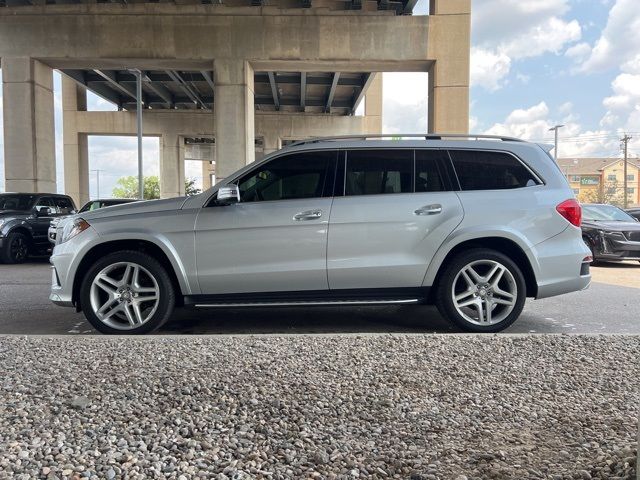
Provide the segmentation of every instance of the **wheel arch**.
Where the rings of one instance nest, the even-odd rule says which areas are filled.
[[[536,297],[538,288],[536,276],[533,267],[529,258],[522,247],[514,240],[506,237],[498,236],[490,236],[468,239],[460,242],[451,247],[446,254],[434,274],[431,285],[435,287],[437,286],[442,275],[449,263],[461,252],[474,248],[487,248],[497,251],[506,255],[515,262],[523,274],[525,281],[527,292],[527,297]],[[430,303],[434,302],[437,288],[431,288],[429,298]]]
[[[72,301],[78,310],[82,310],[79,299],[81,283],[84,277],[96,260],[109,254],[120,251],[131,250],[142,252],[151,256],[161,263],[166,270],[170,278],[176,294],[176,305],[182,305],[183,299],[184,285],[180,282],[176,271],[176,267],[165,250],[157,244],[149,240],[143,239],[128,239],[124,240],[112,240],[99,243],[91,247],[83,256],[75,272],[72,293]]]

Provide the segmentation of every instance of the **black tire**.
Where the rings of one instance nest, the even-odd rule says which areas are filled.
[[[7,235],[0,251],[0,259],[3,263],[10,264],[17,264],[22,263],[27,260],[30,252],[30,240],[28,236],[19,232],[12,232]]]
[[[468,332],[489,333],[502,331],[508,327],[521,315],[526,299],[526,282],[520,269],[511,258],[497,251],[484,248],[474,248],[455,256],[446,266],[436,287],[436,305],[441,315],[464,331]],[[459,313],[455,306],[453,297],[454,281],[463,268],[473,262],[482,260],[498,262],[511,273],[516,290],[513,308],[505,318],[494,324],[484,325],[473,323]]]
[[[131,251],[127,250],[112,253],[96,261],[90,268],[83,279],[80,291],[80,304],[86,318],[95,329],[104,334],[133,335],[150,333],[159,328],[171,317],[175,306],[175,291],[170,277],[167,271],[156,259],[149,255],[138,251]],[[152,275],[157,283],[159,291],[157,308],[150,318],[137,327],[126,329],[115,328],[104,323],[95,313],[91,302],[91,287],[96,276],[105,268],[123,262],[128,262],[139,265]]]

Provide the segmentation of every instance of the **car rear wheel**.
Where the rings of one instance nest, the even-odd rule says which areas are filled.
[[[166,322],[172,314],[175,303],[175,292],[170,278],[165,268],[151,256],[137,251],[123,251],[110,254],[99,260],[90,268],[85,277],[80,292],[81,306],[87,319],[96,330],[108,334],[142,334],[154,331]]]
[[[3,263],[12,264],[23,263],[28,258],[29,252],[29,239],[25,234],[18,232],[13,232],[8,234],[1,250],[0,251],[0,258]]]
[[[510,326],[521,314],[526,298],[526,285],[523,274],[516,264],[506,255],[490,249],[478,248],[459,254],[447,265],[438,285],[436,305],[443,316],[466,332],[498,332]]]

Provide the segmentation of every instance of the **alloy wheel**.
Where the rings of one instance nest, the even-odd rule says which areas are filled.
[[[145,268],[138,264],[131,262],[119,262],[110,265],[101,270],[93,279],[90,290],[90,301],[92,310],[100,321],[109,327],[120,330],[129,330],[137,328],[149,321],[158,308],[160,297],[160,291],[158,283],[154,276]]]
[[[21,236],[19,236],[13,240],[10,246],[10,252],[11,256],[16,262],[20,262],[26,259],[28,252],[28,246],[26,240]]]
[[[487,326],[499,323],[509,316],[515,307],[518,295],[518,288],[513,275],[503,264],[494,260],[476,260],[463,267],[456,276],[453,282],[451,293],[454,307],[461,316],[469,322],[476,325]]]

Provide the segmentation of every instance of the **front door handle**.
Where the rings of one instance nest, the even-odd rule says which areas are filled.
[[[439,204],[433,204],[431,205],[427,205],[420,208],[414,211],[414,214],[417,215],[421,216],[428,215],[433,215],[438,214],[442,212],[442,206]]]
[[[294,215],[293,219],[296,221],[313,220],[322,217],[322,210],[308,210],[306,211],[300,212],[295,215]]]

